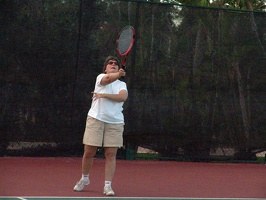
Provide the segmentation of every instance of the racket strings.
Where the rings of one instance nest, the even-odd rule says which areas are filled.
[[[127,54],[130,50],[133,44],[134,40],[134,33],[132,29],[132,27],[128,26],[129,27],[125,27],[122,31],[117,42],[117,49],[120,55]]]

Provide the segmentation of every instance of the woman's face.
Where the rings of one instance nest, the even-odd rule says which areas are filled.
[[[119,68],[118,64],[116,60],[109,60],[107,65],[106,66],[105,72],[108,74],[109,73],[113,73],[118,72]]]

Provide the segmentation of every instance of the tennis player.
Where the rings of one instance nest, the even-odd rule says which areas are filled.
[[[89,174],[93,164],[93,158],[95,155],[98,147],[104,147],[105,163],[105,181],[103,193],[108,196],[113,196],[115,194],[111,186],[116,167],[116,156],[118,148],[122,147],[123,143],[124,120],[123,109],[123,105],[128,97],[127,87],[125,82],[119,80],[120,77],[125,76],[125,71],[119,68],[119,62],[117,58],[112,56],[106,58],[104,64],[103,73],[97,76],[95,87],[93,94],[91,107],[88,113],[85,130],[83,138],[84,150],[82,161],[82,176],[81,178],[74,187],[74,191],[82,191],[84,187],[90,183]]]

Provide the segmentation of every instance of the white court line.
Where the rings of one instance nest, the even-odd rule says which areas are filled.
[[[18,199],[23,200],[28,200],[25,198],[21,197],[17,197]]]
[[[175,198],[171,197],[172,198],[162,197],[63,197],[41,196],[33,196],[24,198],[22,197],[13,197],[9,196],[9,197],[2,196],[2,198],[0,195],[0,199],[9,199],[13,198],[23,200],[28,200],[33,199],[31,200],[38,199],[110,199],[108,200],[117,199],[137,199],[158,200],[266,200],[266,198],[194,198],[196,197],[190,198],[185,198],[179,197]]]

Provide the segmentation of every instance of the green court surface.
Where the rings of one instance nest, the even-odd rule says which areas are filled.
[[[90,199],[105,200],[103,199],[115,200],[119,199],[120,200],[262,200],[265,198],[181,198],[183,197],[175,198],[163,198],[157,197],[159,198],[140,197],[134,198],[136,197],[102,197],[104,198],[100,197],[0,197],[0,200],[77,200]]]

